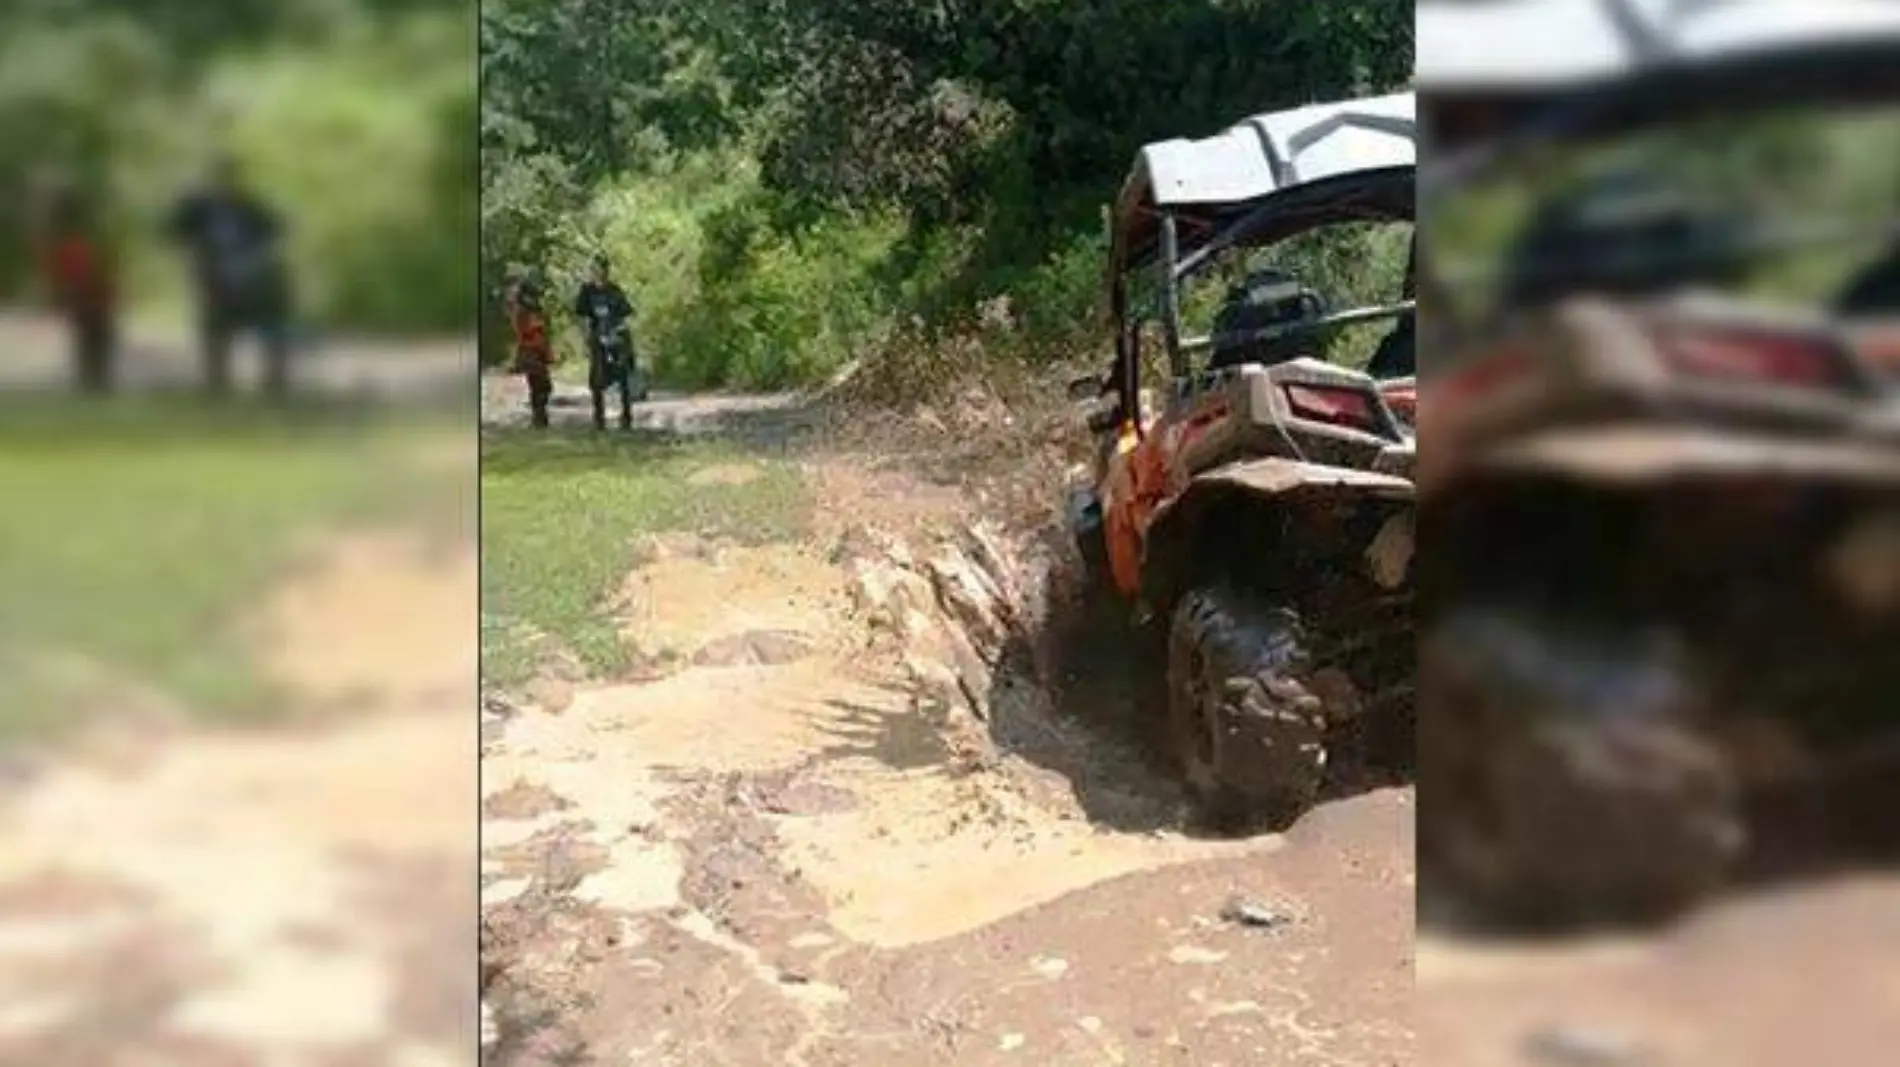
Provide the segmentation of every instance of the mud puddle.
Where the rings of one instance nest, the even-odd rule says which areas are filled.
[[[584,686],[557,711],[526,704],[498,710],[484,764],[484,994],[497,1019],[494,1062],[527,1065],[588,1056],[600,1062],[764,1064],[1014,1063],[1031,1054],[1055,1063],[1410,1064],[1410,1028],[1397,998],[1410,979],[1410,811],[1404,790],[1358,799],[1287,835],[1203,842],[1169,827],[1170,792],[1131,781],[1129,801],[1154,810],[1125,826],[1092,820],[1068,774],[1095,762],[1098,777],[1122,773],[1124,753],[1030,760],[997,743],[977,711],[921,684],[913,655],[877,637],[846,557],[827,546],[759,548],[673,544],[630,578],[619,606],[634,638],[675,649],[673,673],[642,684]],[[706,659],[695,652],[764,631],[796,636],[797,656]],[[1294,919],[1267,933],[1220,918],[1231,897],[1277,900]],[[1023,727],[1024,708],[1008,708],[1019,729],[1081,747],[1092,743],[1070,723]]]
[[[299,704],[324,712],[316,721],[265,730],[206,732],[177,725],[147,735],[122,727],[108,745],[85,746],[0,804],[0,1061],[57,1067],[147,1062],[224,1064],[459,1063],[475,1035],[473,953],[467,939],[476,911],[471,811],[477,795],[473,668],[467,635],[477,572],[472,544],[456,552],[423,551],[400,537],[374,536],[340,542],[262,604],[253,629],[277,653],[270,666]],[[365,607],[407,646],[364,643]]]

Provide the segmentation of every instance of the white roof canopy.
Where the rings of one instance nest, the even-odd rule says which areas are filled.
[[[1446,89],[1539,90],[1611,79],[1654,67],[1846,44],[1900,43],[1900,4],[1889,0],[1491,0],[1472,4],[1419,0],[1416,11],[1415,86],[1427,92]]]
[[[1406,93],[1257,114],[1214,136],[1198,140],[1176,139],[1148,144],[1140,152],[1126,189],[1157,207],[1251,201],[1293,186],[1359,171],[1416,165],[1416,134],[1414,94]]]
[[[1261,243],[1342,217],[1411,217],[1412,172],[1416,165],[1417,127],[1414,95],[1406,93],[1315,105],[1257,114],[1212,137],[1154,142],[1142,148],[1117,200],[1110,274],[1150,260],[1157,250],[1160,211],[1173,211],[1181,227],[1183,251],[1202,245],[1268,202],[1286,204],[1290,216],[1252,236]]]

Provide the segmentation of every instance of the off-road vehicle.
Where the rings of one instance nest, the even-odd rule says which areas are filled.
[[[1580,1],[1571,36],[1576,70],[1508,63],[1537,20],[1502,6],[1421,5],[1419,80],[1436,153],[1420,178],[1434,337],[1420,368],[1421,707],[1420,854],[1427,894],[1448,889],[1502,917],[1564,923],[1664,918],[1743,877],[1793,869],[1815,848],[1892,847],[1900,750],[1900,425],[1889,379],[1874,370],[1864,345],[1899,308],[1863,304],[1848,322],[1804,255],[1851,279],[1900,229],[1838,217],[1854,160],[1900,160],[1900,12],[1865,4],[1762,2],[1702,5],[1673,23],[1590,18],[1610,6]],[[1487,235],[1496,254],[1488,274],[1448,262]],[[1900,185],[1892,185],[1883,218],[1900,217]],[[1483,296],[1454,309],[1438,289]]]
[[[1410,765],[1410,685],[1415,656],[1409,625],[1412,500],[1410,436],[1369,374],[1321,359],[1343,327],[1410,316],[1411,300],[1339,310],[1291,264],[1247,271],[1267,249],[1320,227],[1372,220],[1409,229],[1414,201],[1414,102],[1408,94],[1263,113],[1211,139],[1162,141],[1142,148],[1113,208],[1108,303],[1116,329],[1116,354],[1106,375],[1073,383],[1075,398],[1100,404],[1089,423],[1098,438],[1097,461],[1071,503],[1076,538],[1098,581],[1133,604],[1167,642],[1168,747],[1204,817],[1229,826],[1283,825],[1310,807],[1328,785],[1350,775]],[[1219,263],[1230,277],[1207,335],[1187,336],[1183,313],[1190,283],[1220,276]],[[1143,388],[1144,344],[1158,331],[1167,379],[1153,395]]]

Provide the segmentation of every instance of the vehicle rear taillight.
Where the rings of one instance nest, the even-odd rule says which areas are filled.
[[[1387,405],[1396,415],[1408,422],[1415,419],[1417,403],[1416,385],[1409,382],[1403,385],[1392,385],[1382,388],[1381,394]]]
[[[1529,351],[1519,345],[1509,345],[1465,362],[1436,379],[1433,385],[1435,404],[1454,408],[1528,377],[1536,366]]]
[[[1858,329],[1853,331],[1852,344],[1859,356],[1875,373],[1889,377],[1900,375],[1900,329],[1884,328]]]
[[[1677,330],[1665,331],[1657,340],[1667,362],[1678,372],[1704,378],[1818,389],[1837,388],[1847,385],[1844,367],[1838,353],[1821,341],[1812,338],[1738,331]]]
[[[1383,431],[1383,421],[1374,405],[1373,395],[1361,390],[1288,383],[1284,388],[1288,403],[1294,414],[1301,418],[1376,433]]]

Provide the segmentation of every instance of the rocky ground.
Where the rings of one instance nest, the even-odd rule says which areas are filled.
[[[998,532],[972,523],[961,493],[817,454],[801,459],[828,520],[812,542],[749,547],[686,536],[654,540],[613,608],[649,662],[631,678],[589,683],[554,664],[522,692],[485,697],[483,775],[483,977],[492,1064],[980,1064],[1413,1065],[1411,794],[1381,791],[1327,805],[1284,834],[1223,842],[1187,834],[1179,797],[1121,732],[1129,700],[1105,699],[1097,722],[1050,698],[1030,634],[1035,564]],[[744,462],[698,475],[743,481]]]

